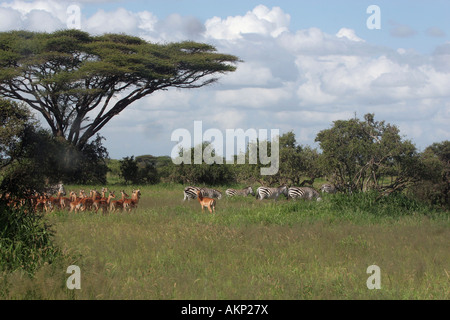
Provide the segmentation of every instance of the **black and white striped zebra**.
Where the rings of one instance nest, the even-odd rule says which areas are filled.
[[[323,184],[320,189],[322,193],[324,193],[335,194],[337,191],[336,187],[332,184],[326,183],[328,184]]]
[[[49,186],[46,186],[43,191],[45,193],[49,195],[52,195],[59,194],[65,197],[66,193],[63,183],[60,182],[60,183]]]
[[[288,187],[284,185],[281,186],[277,188],[262,187],[259,187],[256,192],[256,198],[260,200],[267,199],[278,199],[278,197],[282,194],[284,194],[287,198],[288,196]]]
[[[203,197],[212,198],[216,198],[220,200],[222,198],[222,194],[219,190],[208,188],[201,188],[202,195]]]
[[[290,187],[288,190],[288,197],[294,199],[300,199],[311,200],[315,198],[319,201],[321,200],[320,194],[314,189],[310,187]]]
[[[189,187],[185,187],[184,192],[184,197],[183,201],[187,200],[196,199],[197,197],[197,191],[201,190],[201,188],[193,186],[187,186]]]
[[[250,185],[249,187],[242,189],[238,190],[234,189],[227,189],[226,191],[226,195],[231,197],[234,196],[247,196],[250,194],[254,196],[255,194],[252,187]]]
[[[193,186],[189,186],[184,189],[184,197],[183,201],[197,198],[197,191],[201,191],[203,197],[214,198],[216,198],[220,200],[222,196],[221,192],[215,189],[205,188],[201,188]]]

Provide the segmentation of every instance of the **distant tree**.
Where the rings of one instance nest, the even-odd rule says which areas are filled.
[[[231,55],[217,53],[214,46],[188,41],[178,43],[162,44],[149,43],[140,38],[121,34],[109,34],[94,36],[80,30],[64,30],[51,33],[41,33],[22,31],[0,32],[0,93],[5,97],[26,103],[30,107],[40,113],[48,124],[54,136],[64,139],[80,150],[113,118],[134,102],[157,91],[172,88],[199,88],[217,81],[216,75],[234,71],[238,58]]]
[[[322,157],[324,168],[338,186],[349,191],[366,191],[370,189],[376,189],[386,194],[404,189],[421,179],[421,168],[419,158],[419,154],[411,141],[402,139],[396,126],[387,124],[383,121],[374,121],[374,114],[366,114],[363,121],[358,119],[342,120],[335,121],[331,129],[322,130],[316,137],[316,141],[320,142],[320,146],[323,151]],[[390,176],[391,181],[387,183],[381,178]]]
[[[292,131],[285,134],[281,135],[279,141],[280,149],[280,153],[279,170],[277,174],[279,183],[287,183],[289,182],[294,185],[299,185],[301,179],[305,174],[301,155],[302,151],[302,147],[298,145],[296,141],[295,135]]]
[[[423,172],[423,179],[413,187],[413,193],[421,199],[438,206],[449,208],[450,206],[450,141],[447,140],[439,143],[433,143],[431,146],[427,147],[421,155],[421,159],[424,167]]]
[[[134,183],[138,183],[138,171],[139,169],[137,163],[133,156],[130,157],[125,157],[121,160],[120,161],[120,176],[124,179],[126,184],[131,183],[136,184]]]
[[[159,162],[159,159],[150,155],[144,155],[142,156],[138,156],[135,158],[138,166],[138,179],[140,183],[145,184],[155,184],[159,182],[160,178],[157,170],[157,166]]]
[[[281,135],[279,138],[279,171],[274,175],[263,176],[260,172],[261,168],[267,166],[260,163],[259,156],[259,141],[249,143],[246,149],[245,158],[246,160],[244,165],[235,165],[233,169],[239,182],[257,182],[266,185],[278,185],[282,184],[301,185],[306,179],[311,180],[320,175],[320,169],[318,161],[319,155],[317,151],[308,146],[304,147],[297,144],[296,138],[294,133],[291,131]],[[257,164],[251,164],[249,160],[251,146],[257,151]],[[270,156],[271,144],[269,140],[267,146]]]
[[[65,147],[66,153],[66,161],[63,163],[66,169],[70,167],[65,179],[66,183],[91,184],[105,184],[107,181],[106,177],[109,170],[107,163],[109,156],[107,149],[103,146],[102,142],[105,138],[97,134],[96,138],[89,142],[80,150],[74,147],[65,140],[61,140]],[[67,150],[71,150],[71,152],[67,152]],[[67,157],[67,156],[71,155],[71,157]]]
[[[202,164],[196,164],[194,160],[195,152],[196,147],[193,147],[188,150],[180,150],[179,155],[181,159],[186,152],[187,155],[190,151],[191,159],[190,165],[185,163],[177,164],[170,163],[171,172],[169,178],[171,181],[185,184],[202,184],[213,185],[224,184],[234,182],[234,177],[231,166],[225,165],[226,161],[222,157],[221,161],[223,164],[218,163],[208,164],[202,159]],[[201,146],[203,154],[205,151],[212,157],[216,157],[216,152],[210,142],[203,142]]]

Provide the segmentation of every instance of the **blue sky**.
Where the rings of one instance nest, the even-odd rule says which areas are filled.
[[[360,0],[346,0],[342,1],[324,0],[309,1],[293,0],[243,0],[239,1],[189,0],[134,0],[130,1],[115,1],[107,2],[87,1],[80,4],[86,9],[86,14],[93,14],[99,9],[108,10],[115,10],[122,7],[135,12],[146,10],[153,12],[159,17],[164,18],[174,13],[189,16],[193,16],[203,21],[215,16],[224,18],[244,14],[260,4],[270,7],[278,6],[291,16],[290,29],[295,30],[313,27],[317,27],[328,33],[334,33],[344,26],[353,29],[366,40],[376,44],[393,47],[400,46],[407,46],[423,53],[431,53],[436,45],[443,41],[440,37],[427,36],[426,32],[429,27],[439,28],[448,35],[450,34],[450,24],[448,18],[450,11],[450,2],[445,0],[426,1],[422,0],[390,0],[386,1]],[[365,22],[370,15],[365,12],[369,5],[378,5],[381,10],[381,18],[382,26],[381,30],[368,30]],[[398,25],[409,26],[416,34],[411,36],[399,37],[391,36],[390,31]]]
[[[67,27],[67,6],[77,4],[81,9],[81,29],[91,33],[120,32],[136,35],[153,42],[166,42],[192,40],[214,44],[218,51],[237,55],[244,60],[235,73],[223,76],[218,84],[196,90],[159,92],[137,102],[111,121],[101,133],[112,158],[146,154],[169,155],[175,144],[171,139],[171,133],[178,128],[193,130],[194,121],[202,119],[204,128],[231,129],[279,129],[281,133],[293,130],[299,144],[317,147],[314,140],[318,132],[331,126],[333,121],[374,112],[376,118],[399,126],[401,133],[421,150],[432,143],[449,139],[450,105],[450,1],[438,0],[355,1],[232,0],[228,1],[196,0],[73,1],[39,0],[28,1],[20,0],[0,1],[0,31],[19,29],[48,32]],[[370,16],[365,10],[371,5],[377,5],[381,11],[381,30],[369,30],[365,23]]]

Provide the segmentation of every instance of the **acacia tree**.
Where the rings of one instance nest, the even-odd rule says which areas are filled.
[[[63,138],[80,149],[112,119],[132,103],[159,90],[165,90],[169,88],[199,88],[217,81],[216,75],[235,71],[235,65],[239,60],[235,56],[218,53],[214,46],[189,41],[169,44],[156,44],[147,42],[140,38],[121,34],[108,34],[96,36],[77,30],[64,30],[48,34],[24,31],[0,32],[0,93],[4,96],[24,103],[41,113],[49,125],[54,136]]]
[[[381,191],[385,194],[402,190],[420,180],[422,173],[422,169],[418,153],[411,141],[402,139],[396,126],[387,124],[383,121],[374,121],[374,114],[366,114],[363,121],[358,119],[342,120],[335,121],[333,127],[319,132],[316,138],[323,152],[322,157],[324,170],[331,174],[333,182],[337,184],[341,189],[346,189],[350,191],[366,191],[370,189],[375,189]],[[384,181],[390,177],[390,181]]]

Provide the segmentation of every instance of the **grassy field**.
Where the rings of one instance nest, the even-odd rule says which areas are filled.
[[[62,250],[64,256],[56,263],[44,266],[31,278],[19,271],[0,275],[0,299],[165,299],[187,300],[196,299],[266,299],[270,300],[329,299],[449,299],[450,285],[450,221],[448,212],[433,211],[403,197],[396,197],[375,203],[372,195],[344,196],[325,196],[322,202],[288,201],[283,198],[277,201],[257,201],[254,197],[218,200],[216,214],[202,212],[197,201],[183,202],[182,185],[161,185],[141,187],[142,197],[137,212],[109,214],[54,212],[46,216],[55,233],[55,241]],[[81,271],[81,290],[68,290],[65,284],[69,276],[65,271],[69,265],[78,265]],[[366,283],[370,275],[365,272],[370,265],[378,265],[381,271],[381,290],[368,290]],[[118,195],[122,187],[112,186]],[[132,186],[124,189],[131,195]],[[78,190],[78,185],[68,188]]]

